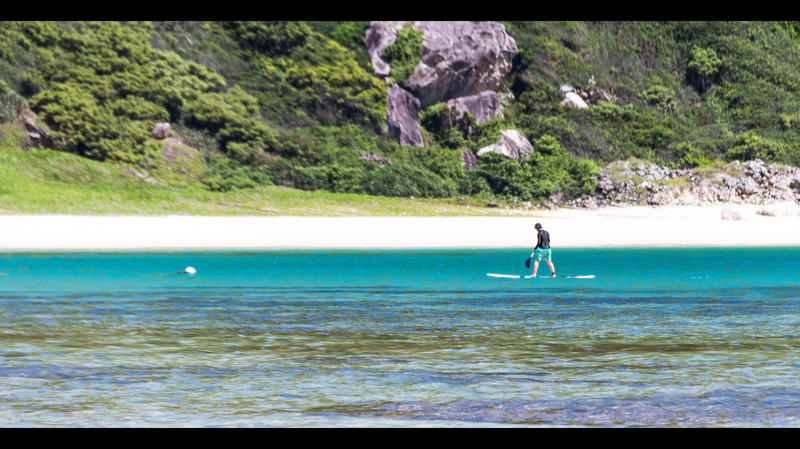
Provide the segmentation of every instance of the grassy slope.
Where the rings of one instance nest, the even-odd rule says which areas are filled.
[[[309,192],[285,187],[272,186],[228,192],[210,192],[195,179],[202,167],[179,171],[179,164],[168,165],[167,169],[150,172],[128,165],[99,162],[69,153],[43,149],[20,149],[23,133],[17,124],[0,125],[0,214],[171,215],[258,215],[265,216],[286,215],[309,216],[436,216],[529,215],[536,212],[521,209],[487,208],[484,204],[457,198],[441,200],[394,198],[353,194],[336,194],[324,191]]]

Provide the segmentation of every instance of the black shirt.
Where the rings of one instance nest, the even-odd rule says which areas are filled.
[[[538,233],[537,248],[548,249],[550,248],[550,237],[548,231],[544,230],[545,229],[540,229]]]

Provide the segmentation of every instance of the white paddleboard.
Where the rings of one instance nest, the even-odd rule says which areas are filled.
[[[501,278],[520,278],[520,275],[501,274],[491,273],[487,273],[487,276]],[[595,278],[595,275],[576,275],[574,276],[562,276],[565,278],[588,279],[592,279]],[[550,276],[538,276],[541,278],[550,278]]]

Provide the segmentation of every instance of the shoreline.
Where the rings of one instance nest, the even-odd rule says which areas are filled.
[[[539,222],[551,234],[553,248],[752,246],[800,246],[800,216],[792,212],[779,216],[765,216],[757,213],[762,206],[753,205],[653,206],[606,207],[595,210],[563,209],[540,211],[530,216],[482,217],[312,217],[290,216],[261,217],[181,216],[0,215],[0,251],[38,251],[155,250],[318,249],[532,248],[535,244],[534,223]],[[722,220],[722,208],[737,211],[740,220]]]

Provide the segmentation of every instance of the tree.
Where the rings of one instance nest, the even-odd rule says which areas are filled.
[[[688,67],[699,79],[701,87],[701,93],[707,92],[707,86],[712,77],[717,74],[722,63],[721,59],[719,58],[714,50],[710,48],[702,48],[694,46],[692,50],[692,60],[688,63]]]

